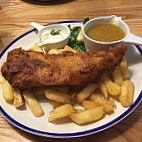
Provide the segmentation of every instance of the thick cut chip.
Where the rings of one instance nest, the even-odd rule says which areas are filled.
[[[117,84],[121,86],[122,82],[123,82],[123,78],[121,74],[120,69],[119,70],[118,66],[112,74],[113,81]]]
[[[38,43],[35,43],[33,47],[28,50],[39,52],[42,52],[43,53],[42,47],[43,48],[42,46],[38,46]]]
[[[49,100],[49,103],[54,107],[58,107],[62,105],[63,105],[63,103],[54,101],[53,100]]]
[[[67,45],[64,47],[64,51],[70,51],[74,53],[79,52],[75,50],[74,49]]]
[[[108,98],[108,92],[104,82],[101,81],[98,85],[99,88],[101,92],[105,98]]]
[[[113,82],[112,81],[108,75],[104,75],[103,77],[102,75],[102,79],[104,82],[109,94],[113,96],[119,95],[120,93],[120,86],[117,84]]]
[[[135,87],[133,82],[129,80],[126,80],[125,82],[124,80],[121,86],[121,92],[119,96],[119,99],[121,103],[124,107],[129,107],[133,104],[133,100],[134,92]]]
[[[81,125],[86,124],[93,122],[94,122],[101,119],[102,118],[104,113],[103,108],[104,107],[100,106],[95,108],[94,108],[82,111],[83,112],[72,113],[70,116],[70,117],[72,120],[73,121],[77,124]]]
[[[49,100],[53,100],[57,102],[66,103],[74,104],[75,102],[75,101],[72,97],[72,96],[66,93],[54,90],[46,89],[45,94],[45,95]]]
[[[108,113],[112,113],[116,107],[115,102],[112,100],[110,100],[102,98],[100,94],[92,94],[90,98],[90,99],[96,103],[97,104],[103,107],[104,111],[104,112]]]
[[[128,68],[128,66],[126,58],[124,57],[119,67],[120,71],[122,75],[123,79],[129,78],[130,76]]]
[[[48,120],[49,122],[62,118],[70,116],[70,114],[76,112],[76,109],[70,104],[64,104],[66,105],[62,105],[54,109],[50,112],[50,116]]]
[[[14,92],[13,88],[9,83],[8,81],[4,79],[1,83],[2,87],[3,95],[3,97],[6,101],[11,103],[12,101],[13,103],[14,97]]]
[[[17,108],[23,105],[24,103],[20,89],[16,88],[14,88],[14,102],[13,103],[16,108]]]
[[[97,84],[91,83],[89,84],[84,88],[77,94],[77,101],[80,103],[90,96],[97,88],[99,86],[95,85]]]
[[[28,106],[34,115],[34,116],[39,117],[43,115],[44,113],[40,105],[36,99],[33,94],[30,90],[23,90],[22,93],[25,100]]]
[[[98,104],[93,101],[88,100],[84,100],[82,103],[82,105],[85,109],[89,109],[94,108],[99,106],[99,104]]]
[[[83,109],[76,109],[76,112],[83,112],[85,110]]]
[[[48,54],[52,55],[53,54],[60,54],[65,50],[63,49],[50,49],[48,52]]]

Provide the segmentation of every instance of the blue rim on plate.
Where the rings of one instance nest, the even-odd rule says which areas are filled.
[[[141,91],[138,97],[131,107],[126,111],[118,117],[110,122],[106,124],[96,128],[80,132],[70,133],[61,133],[63,134],[57,133],[53,133],[41,131],[33,129],[30,128],[16,121],[12,118],[3,110],[1,106],[0,107],[0,112],[6,120],[15,126],[27,132],[37,135],[49,137],[60,138],[66,138],[77,137],[84,136],[96,133],[106,129],[116,124],[122,120],[132,112],[139,104],[142,100],[142,91]],[[20,36],[13,41],[2,51],[0,55],[0,59],[7,50],[16,42],[20,39],[27,35],[36,30],[37,29],[33,29],[29,31]],[[71,23],[80,23],[83,21],[62,21],[60,22],[52,23],[50,24],[54,24]],[[142,55],[142,49],[137,45],[134,46],[138,49],[138,50],[141,55]],[[49,23],[48,25],[50,25]]]

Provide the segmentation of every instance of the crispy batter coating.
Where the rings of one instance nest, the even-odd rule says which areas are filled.
[[[115,67],[119,65],[127,49],[125,46],[119,46],[121,47],[111,48],[107,51],[90,52],[84,53],[81,52],[75,53],[69,51],[65,51],[61,54],[57,55],[45,55],[45,54],[33,51],[27,51],[20,49],[22,48],[12,50],[8,53],[7,60],[3,65],[1,69],[1,71],[3,75],[13,87],[17,87],[22,89],[36,87],[50,86],[69,85],[81,85],[86,84],[92,82],[101,75],[106,72],[111,71],[115,69]]]

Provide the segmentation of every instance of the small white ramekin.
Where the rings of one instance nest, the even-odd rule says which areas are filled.
[[[58,49],[56,48],[63,48],[68,42],[70,36],[70,32],[69,28],[63,25],[59,24],[54,24],[46,26],[39,25],[38,23],[32,22],[29,24],[34,27],[38,30],[38,44],[39,46],[43,46],[47,49],[45,50],[50,50],[50,49],[54,48]],[[41,34],[46,30],[54,30],[52,29],[56,30],[60,30],[59,29],[66,35],[63,40],[58,41],[43,43],[42,42],[40,38]]]
[[[109,48],[109,47],[113,47],[124,43],[129,43],[142,45],[142,38],[139,37],[131,33],[130,34],[130,30],[127,24],[122,20],[121,21],[121,17],[117,17],[114,15],[107,17],[101,17],[93,19],[89,21],[85,24],[83,30],[84,28],[83,32],[84,30],[83,34],[85,46],[87,50],[96,51],[101,50],[105,50]],[[88,37],[86,33],[89,28],[96,24],[100,24],[98,23],[111,23],[115,24],[121,28],[125,33],[125,37],[122,39],[117,41],[109,42],[102,42],[94,40]]]

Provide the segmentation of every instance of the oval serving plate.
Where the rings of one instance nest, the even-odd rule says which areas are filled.
[[[39,102],[41,105],[45,113],[44,116],[37,118],[33,116],[33,115],[27,106],[27,105],[24,106],[20,109],[16,109],[13,105],[6,103],[2,96],[2,88],[0,85],[0,112],[6,120],[8,120],[10,123],[19,128],[30,133],[42,136],[58,138],[63,138],[78,137],[93,134],[99,132],[108,128],[116,124],[122,120],[132,112],[138,105],[141,102],[142,98],[142,85],[141,87],[142,81],[141,67],[142,65],[142,50],[139,46],[135,45],[125,45],[128,47],[128,51],[126,53],[126,57],[128,62],[131,79],[134,82],[135,86],[134,101],[133,105],[129,108],[124,108],[120,103],[115,101],[117,107],[114,113],[110,115],[107,115],[102,119],[96,122],[89,124],[81,126],[78,125],[68,120],[64,119],[58,123],[50,123],[48,122],[49,112],[54,108],[48,103],[48,99],[44,98]],[[7,52],[13,49],[18,47],[22,47],[24,49],[28,49],[34,45],[37,41],[37,37],[36,30],[34,29],[25,33],[13,41],[4,49],[0,55],[0,69],[7,56]],[[54,24],[59,24],[75,26],[80,26],[82,25],[82,21],[62,21],[64,22],[51,23]]]

